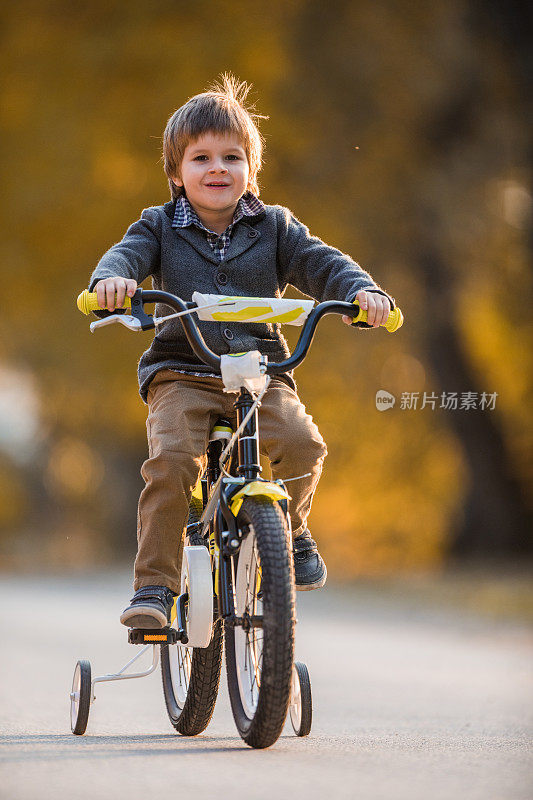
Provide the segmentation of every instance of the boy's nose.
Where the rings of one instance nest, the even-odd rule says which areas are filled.
[[[218,163],[220,164],[214,164],[209,170],[210,173],[220,172],[224,173],[228,171],[223,162]]]

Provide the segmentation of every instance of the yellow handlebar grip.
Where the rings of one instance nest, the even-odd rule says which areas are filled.
[[[385,324],[380,325],[380,327],[384,327],[390,333],[394,332],[402,326],[404,320],[403,315],[399,307],[397,307],[392,311],[390,312]],[[352,323],[353,324],[360,321],[367,322],[367,311],[362,309],[359,306],[359,311],[356,317],[353,318]]]
[[[386,322],[384,326],[387,331],[391,333],[399,329],[403,324],[404,319],[403,314],[400,308],[396,307],[393,311],[390,312]]]
[[[100,311],[104,310],[98,304],[96,292],[90,292],[86,289],[77,297],[77,306],[80,311],[86,315],[93,311]],[[126,295],[122,308],[131,308],[131,298]],[[115,299],[116,301],[116,294]]]

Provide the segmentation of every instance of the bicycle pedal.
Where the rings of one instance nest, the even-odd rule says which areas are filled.
[[[128,632],[128,642],[132,644],[175,644],[180,641],[179,632],[173,628],[168,627],[157,631],[150,629],[130,629]]]

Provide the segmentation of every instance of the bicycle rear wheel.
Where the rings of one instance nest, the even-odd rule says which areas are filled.
[[[168,716],[174,728],[183,736],[194,736],[204,731],[211,719],[217,699],[221,669],[223,630],[221,620],[216,620],[213,625],[213,635],[208,648],[190,648],[181,644],[161,646],[161,664],[163,689]]]
[[[161,667],[163,690],[168,715],[172,725],[183,736],[194,736],[204,731],[211,719],[217,699],[220,678],[223,642],[223,630],[222,621],[216,618],[215,608],[212,637],[208,646],[204,648],[183,646],[182,644],[161,646]],[[199,521],[202,508],[194,505],[194,497],[189,510],[189,526]],[[191,544],[206,544],[199,535],[195,534],[191,537]]]
[[[266,498],[250,497],[244,500],[239,516],[240,529],[247,533],[234,560],[236,615],[247,619],[245,626],[226,626],[226,661],[228,686],[234,719],[240,735],[247,744],[255,748],[264,748],[273,744],[278,738],[283,728],[290,698],[294,650],[295,602],[293,566],[285,517],[279,505]]]

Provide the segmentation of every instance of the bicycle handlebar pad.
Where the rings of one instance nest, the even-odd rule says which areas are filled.
[[[352,317],[352,324],[359,322],[367,322],[367,313],[356,304],[338,301],[325,301],[313,308],[308,315],[293,354],[286,360],[280,363],[268,362],[267,374],[276,374],[292,370],[303,361],[311,344],[318,321],[327,314],[334,313]],[[126,297],[120,311],[137,306],[141,308],[144,303],[160,303],[169,306],[177,312],[189,310],[195,306],[170,293],[162,291],[137,289],[132,299]],[[208,348],[198,328],[196,321],[188,314],[180,318],[188,340],[194,352],[203,362],[219,371],[221,358]],[[99,306],[96,293],[86,290],[77,297],[77,307],[82,313],[101,312],[105,310]],[[399,329],[403,323],[403,314],[397,306],[389,315],[383,327],[391,333]],[[253,321],[258,322],[257,314],[251,314],[248,319],[238,318],[234,311],[228,310],[227,320],[245,322]],[[217,312],[217,320],[224,320],[224,313],[221,307]],[[220,301],[239,300],[221,295]],[[258,298],[242,298],[246,300],[258,300]],[[268,298],[260,299],[268,302]],[[270,321],[276,321],[271,316]]]

